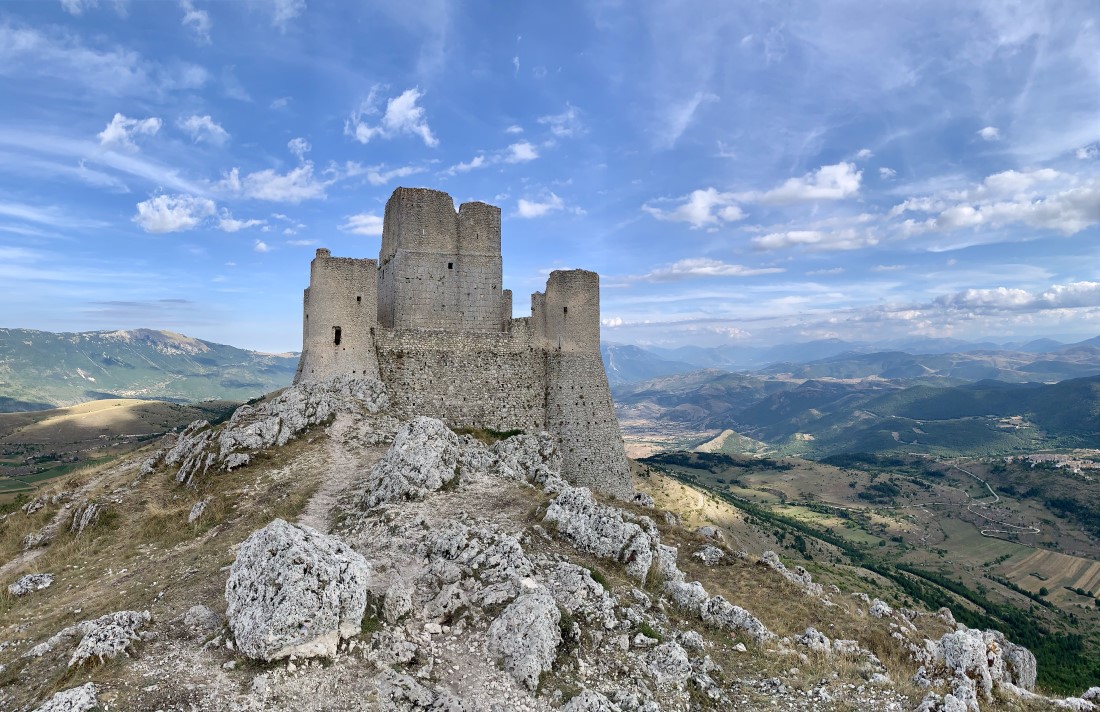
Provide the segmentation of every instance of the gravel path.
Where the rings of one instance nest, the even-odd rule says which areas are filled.
[[[324,467],[325,477],[297,522],[325,533],[329,533],[331,513],[341,494],[350,487],[374,465],[388,449],[387,445],[362,447],[355,445],[355,430],[362,425],[360,419],[350,413],[342,412],[337,414],[333,422],[326,430],[328,437],[326,446]]]

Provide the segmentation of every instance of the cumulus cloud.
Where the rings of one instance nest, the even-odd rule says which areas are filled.
[[[986,126],[979,130],[977,133],[984,141],[995,141],[1000,139],[1000,136],[998,128],[991,126]]]
[[[508,163],[521,163],[531,161],[537,159],[539,155],[535,146],[529,142],[525,141],[521,141],[509,146],[503,160]]]
[[[97,135],[102,146],[113,148],[120,148],[130,151],[137,151],[138,147],[134,140],[135,136],[144,135],[149,136],[154,135],[160,130],[162,123],[161,119],[154,117],[143,119],[131,119],[117,112],[104,130]]]
[[[1094,143],[1078,148],[1075,152],[1076,159],[1085,160],[1094,159],[1100,156],[1100,143]]]
[[[229,134],[224,128],[214,121],[210,115],[193,115],[179,120],[178,125],[182,130],[189,134],[193,142],[203,141],[216,145],[222,145],[228,140]]]
[[[584,128],[580,119],[580,113],[577,108],[567,103],[565,111],[559,114],[542,116],[537,119],[538,123],[546,125],[554,136],[563,138],[576,136],[584,132]]]
[[[254,243],[254,251],[261,253],[266,253],[270,251],[268,244],[261,240],[256,239]]]
[[[360,235],[377,236],[382,235],[384,221],[383,217],[370,213],[362,213],[348,216],[340,227],[342,231]]]
[[[517,125],[510,125],[505,129],[505,133],[512,134],[519,134],[524,132],[523,128]]]
[[[711,187],[706,189],[696,190],[686,197],[683,203],[672,210],[665,210],[649,204],[642,205],[642,210],[659,220],[667,221],[688,222],[693,230],[705,227],[716,227],[722,223],[733,222],[744,218],[744,213],[735,203],[738,194],[718,191]]]
[[[1056,284],[1041,292],[1031,292],[1023,289],[1001,287],[989,289],[970,289],[949,295],[939,297],[933,302],[937,306],[953,310],[972,311],[981,313],[1002,312],[1038,311],[1052,309],[1064,309],[1100,307],[1100,282],[1079,281],[1062,285]]]
[[[610,317],[601,319],[601,324],[606,327],[613,328],[621,326],[623,323],[622,317]]]
[[[163,194],[137,204],[137,213],[132,219],[145,231],[151,233],[166,233],[194,229],[204,220],[215,215],[216,207],[212,200],[185,194],[171,195]]]
[[[212,22],[208,13],[204,10],[199,10],[195,8],[192,0],[180,0],[180,6],[184,13],[182,20],[182,24],[193,32],[198,42],[210,44],[210,32],[212,28]]]
[[[671,281],[696,277],[744,277],[768,274],[782,273],[786,269],[773,267],[765,268],[752,268],[708,258],[689,258],[655,269],[639,278],[642,280],[658,282]]]
[[[856,249],[877,244],[878,238],[873,232],[852,228],[836,230],[793,230],[770,233],[752,240],[754,248],[760,250],[771,250],[800,247],[815,251],[831,251]]]
[[[874,154],[870,149],[864,148],[857,152],[856,158],[861,159],[866,159],[871,158]]]
[[[305,161],[305,157],[311,150],[312,146],[306,139],[299,137],[291,139],[288,143],[288,148],[292,154],[296,156],[300,162]]]
[[[564,201],[558,196],[551,192],[546,198],[540,201],[534,201],[521,198],[518,202],[518,206],[517,215],[522,218],[532,218],[541,217],[551,212],[562,210],[565,206]]]
[[[223,175],[223,179],[217,183],[216,188],[223,192],[261,200],[296,204],[305,200],[325,197],[326,184],[315,177],[313,171],[314,167],[312,161],[306,161],[283,175],[272,169],[266,169],[248,174],[242,178],[237,167]]]
[[[880,178],[884,180],[889,180],[893,179],[896,175],[896,171],[894,169],[887,167],[881,167],[878,169]]]
[[[809,173],[802,177],[789,179],[779,187],[759,194],[749,194],[746,198],[754,198],[757,202],[778,204],[828,200],[839,200],[857,195],[861,184],[862,173],[853,163],[843,162],[833,165],[823,166],[816,171]]]
[[[98,0],[61,0],[61,4],[64,10],[72,15],[77,16],[81,15],[85,9],[90,9],[98,6]]]
[[[375,105],[376,91],[372,90],[368,98],[360,107],[345,123],[345,134],[364,144],[368,143],[374,138],[391,138],[400,134],[418,135],[428,147],[436,147],[439,142],[432,132],[427,121],[424,108],[417,104],[422,95],[418,88],[414,87],[388,100],[386,109],[378,125],[372,127],[365,118],[377,114],[378,110]]]

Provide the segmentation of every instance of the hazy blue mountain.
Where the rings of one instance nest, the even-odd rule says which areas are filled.
[[[664,359],[652,352],[636,346],[610,343],[601,343],[601,354],[610,384],[629,383],[646,380],[657,377],[696,370],[697,367],[689,363]]]
[[[56,333],[21,329],[0,329],[0,412],[31,410],[73,405],[92,400],[121,397],[188,402],[212,399],[245,400],[289,385],[297,366],[297,354],[265,354],[200,340],[170,332],[145,329],[106,332]]]

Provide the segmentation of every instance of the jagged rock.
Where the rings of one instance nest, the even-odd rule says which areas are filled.
[[[490,449],[492,461],[488,469],[490,473],[503,478],[544,484],[548,479],[559,477],[562,463],[552,435],[541,431],[538,435],[520,434],[494,443]]]
[[[99,704],[97,697],[97,686],[91,681],[80,686],[55,693],[51,698],[33,712],[88,712],[99,708]]]
[[[825,593],[822,585],[812,582],[812,577],[802,566],[797,566],[792,570],[788,569],[782,562],[774,551],[767,551],[762,554],[759,563],[773,569],[789,581],[800,587],[809,595],[820,597]]]
[[[207,498],[196,503],[191,509],[188,516],[188,524],[192,524],[200,518],[204,512],[207,506],[209,501]]]
[[[654,501],[652,497],[646,493],[638,491],[636,491],[633,495],[630,500],[633,504],[649,508],[654,507]]]
[[[665,523],[669,526],[681,526],[681,520],[679,516],[672,512],[666,511],[662,513]]]
[[[490,626],[488,633],[488,649],[491,654],[503,660],[504,669],[512,675],[515,680],[533,692],[536,688],[541,674],[549,670],[556,656],[556,650],[562,639],[559,624],[561,614],[552,596],[544,589],[538,589],[516,598]]]
[[[37,574],[28,574],[21,577],[13,583],[8,586],[8,593],[13,596],[22,596],[48,587],[53,583],[54,575],[50,573],[41,573]]]
[[[190,608],[183,618],[183,622],[193,636],[205,636],[218,630],[222,627],[224,620],[222,616],[213,610],[203,605],[195,605]]]
[[[945,684],[952,686],[952,693],[944,697],[944,710],[953,696],[952,704],[961,703],[975,710],[979,700],[990,701],[996,688],[1017,688],[1026,691],[1035,685],[1035,658],[1027,649],[1007,641],[1001,633],[965,628],[946,634],[938,641],[925,641],[929,651],[930,664],[926,665],[924,678],[932,685]]]
[[[546,577],[546,585],[557,604],[570,613],[579,616],[608,630],[616,627],[615,602],[600,583],[595,580],[587,569],[568,562],[560,562]]]
[[[384,387],[379,381],[343,375],[330,380],[295,384],[270,401],[239,407],[219,432],[206,421],[195,421],[181,432],[176,444],[162,456],[164,464],[176,469],[175,481],[187,484],[214,469],[231,470],[249,463],[253,454],[269,447],[284,445],[308,427],[323,423],[341,411],[362,412],[376,414],[388,407],[389,399]],[[146,461],[154,470],[157,462]]]
[[[714,526],[707,525],[705,526],[701,526],[696,529],[696,533],[708,539],[719,541],[723,541],[724,537],[720,529]]]
[[[580,549],[604,558],[615,560],[625,565],[628,575],[640,582],[644,582],[654,558],[654,549],[658,539],[655,526],[647,517],[640,517],[632,521],[627,519],[628,515],[616,508],[598,504],[588,488],[565,485],[558,496],[550,504],[542,523],[550,526]]]
[[[730,603],[720,595],[709,599],[700,609],[700,614],[704,622],[719,629],[737,632],[741,631],[758,643],[774,638],[775,634],[768,630],[766,626],[745,609]]]
[[[679,637],[681,644],[687,649],[698,651],[703,649],[704,645],[704,640],[701,634],[696,631],[690,630],[682,633]]]
[[[96,524],[106,507],[95,503],[88,503],[74,510],[70,527],[70,531],[74,536],[78,536],[88,528]]]
[[[721,562],[725,555],[721,549],[712,545],[707,545],[693,554],[694,557],[700,559],[706,566],[714,566]]]
[[[431,689],[409,676],[389,671],[383,677],[379,685],[379,696],[387,711],[406,712],[432,711],[437,712],[462,712],[467,709],[462,702],[445,693],[440,693]]]
[[[808,648],[812,651],[824,654],[829,654],[833,650],[831,642],[829,638],[812,626],[807,628],[804,633],[795,637],[795,642]]]
[[[295,655],[306,657],[335,655],[339,640],[359,632],[366,605],[366,594],[370,571],[366,560],[339,540],[305,526],[295,525],[277,519],[251,535],[241,545],[226,584],[227,618],[238,647],[247,657],[269,661]]]
[[[42,509],[46,504],[46,499],[43,497],[35,497],[35,498],[21,507],[21,509],[25,514],[30,515],[35,513]]]
[[[404,579],[398,577],[385,592],[382,608],[383,617],[390,625],[395,624],[410,613],[413,607],[412,600],[412,590]]]
[[[362,504],[369,508],[387,502],[421,498],[428,493],[459,482],[463,445],[459,437],[441,421],[431,418],[419,417],[399,427],[389,451],[372,468],[362,495]]]
[[[873,617],[880,618],[890,617],[893,613],[893,609],[883,601],[875,598],[870,607],[869,612]]]
[[[593,690],[584,690],[572,698],[564,705],[560,708],[561,712],[622,712],[622,708],[612,702],[605,695]]]
[[[648,668],[658,685],[667,685],[685,682],[692,672],[691,665],[686,651],[676,642],[666,642],[657,646],[648,656]]]
[[[75,626],[83,635],[68,664],[71,667],[82,664],[94,657],[101,663],[121,653],[125,654],[133,642],[141,639],[136,631],[151,620],[150,612],[120,611],[103,616],[92,621],[85,621]]]

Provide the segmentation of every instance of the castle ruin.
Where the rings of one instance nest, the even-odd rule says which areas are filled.
[[[549,432],[557,439],[563,460],[563,473],[570,481],[624,497],[630,494],[629,469],[600,354],[599,275],[585,270],[553,271],[544,291],[532,294],[530,317],[512,318],[512,292],[502,288],[501,209],[481,202],[463,203],[456,213],[451,196],[442,191],[398,187],[387,202],[379,260],[332,257],[328,249],[318,249],[311,266],[310,286],[304,292],[303,347],[294,383],[349,374],[377,378],[387,386],[398,418],[422,415],[439,418],[451,426]]]

